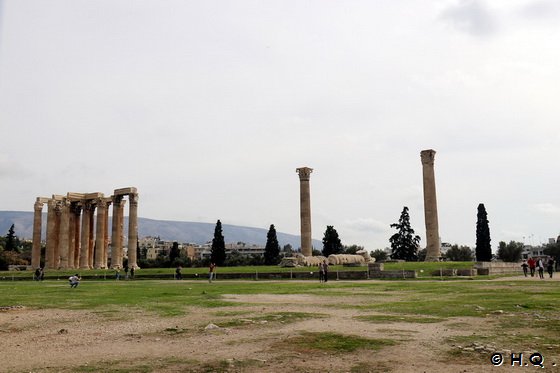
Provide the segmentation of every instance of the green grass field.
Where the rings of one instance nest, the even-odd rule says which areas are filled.
[[[420,278],[431,277],[431,272],[442,269],[469,269],[473,268],[474,262],[404,262],[400,263],[384,263],[384,270],[415,270]],[[307,267],[285,268],[277,266],[240,266],[238,267],[221,267],[217,269],[217,273],[240,273],[303,272],[312,271],[316,267]],[[104,269],[90,270],[68,269],[70,270],[46,270],[45,274],[48,279],[65,278],[77,272],[84,276],[96,276],[102,279],[113,279],[116,271]],[[136,277],[140,279],[144,276],[155,275],[167,275],[172,279],[175,272],[175,268],[149,268],[136,270]],[[33,279],[33,271],[0,271],[0,280],[23,279]],[[203,278],[207,275],[208,268],[182,268],[183,275],[197,274]],[[330,272],[339,271],[367,271],[367,266],[357,267],[345,267],[341,265],[336,265],[329,268]],[[125,272],[121,270],[121,276]]]

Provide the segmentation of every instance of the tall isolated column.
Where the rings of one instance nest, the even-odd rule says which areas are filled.
[[[97,206],[94,199],[91,203],[91,210],[89,216],[90,220],[89,227],[89,231],[88,254],[88,268],[93,270],[94,266],[94,251],[95,245],[94,247],[95,241],[95,213]]]
[[[32,257],[31,264],[33,269],[40,268],[41,252],[41,241],[42,219],[42,211],[44,203],[40,197],[38,197],[34,205],[33,235],[32,246]]]
[[[424,211],[425,213],[426,237],[427,244],[426,249],[427,252],[425,261],[439,261],[440,255],[440,244],[437,207],[436,191],[434,169],[434,163],[436,151],[431,149],[421,151],[421,160],[423,168]]]
[[[304,256],[312,256],[311,210],[310,197],[310,186],[309,182],[311,172],[312,174],[313,169],[306,167],[296,168],[296,172],[299,174],[300,184],[300,212],[301,234],[301,251]]]
[[[80,204],[76,204],[75,207],[74,231],[74,238],[75,236],[74,243],[74,268],[79,268],[80,264],[80,256],[81,234],[81,229],[80,231],[81,223],[81,215],[83,206]]]
[[[129,196],[129,216],[128,239],[128,266],[131,268],[138,268],[137,263],[137,257],[138,221],[137,223],[138,215],[137,211],[138,207],[138,193],[130,193]]]

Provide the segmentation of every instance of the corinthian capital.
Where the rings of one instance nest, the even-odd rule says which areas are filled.
[[[300,167],[302,168],[297,168],[296,171],[299,175],[300,180],[308,180],[310,179],[310,175],[314,169],[306,167]]]
[[[433,165],[434,163],[436,151],[432,149],[427,149],[429,150],[425,150],[421,151],[420,156],[421,154],[421,160],[422,164],[431,164]]]

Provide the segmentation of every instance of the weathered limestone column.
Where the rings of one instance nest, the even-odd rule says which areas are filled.
[[[97,201],[97,213],[96,236],[95,250],[94,267],[97,269],[104,268],[103,260],[103,256],[105,252],[105,229],[106,225],[104,220],[106,215],[107,205],[103,198],[99,198]]]
[[[61,203],[60,229],[59,232],[59,249],[60,265],[57,267],[64,269],[68,268],[69,242],[70,204],[67,200],[63,200]]]
[[[46,239],[45,262],[45,268],[54,269],[54,259],[56,240],[55,234],[56,226],[56,215],[55,210],[56,204],[56,200],[50,198],[47,204],[48,209],[47,214],[47,226]]]
[[[68,235],[69,237],[67,259],[68,261],[67,268],[75,268],[75,258],[76,236],[76,203],[74,202],[70,204],[69,213],[69,220]]]
[[[79,262],[79,268],[84,269],[89,269],[89,257],[90,225],[90,221],[91,211],[92,207],[90,201],[85,200],[83,204],[82,224],[81,231],[81,244]]]
[[[306,167],[298,168],[295,170],[299,174],[300,184],[300,212],[301,234],[301,251],[304,256],[312,256],[311,217],[310,190],[310,186],[309,182],[311,172],[312,174],[313,169]]]
[[[74,246],[74,264],[73,268],[79,268],[80,263],[79,263],[81,251],[80,249],[81,241],[81,232],[80,228],[81,224],[81,218],[80,218],[82,210],[82,206],[76,203],[75,210],[74,231],[75,235]]]
[[[111,246],[111,268],[120,268],[120,264],[119,257],[121,251],[122,245],[122,235],[121,220],[122,208],[121,208],[123,200],[122,201],[123,195],[113,195],[113,200],[112,231]]]
[[[138,220],[138,215],[137,211],[138,207],[138,193],[130,193],[129,196],[129,216],[128,239],[128,266],[131,268],[138,268],[137,263],[137,258]]]
[[[421,151],[421,160],[423,168],[424,209],[425,214],[426,236],[427,244],[426,248],[427,250],[426,261],[439,261],[440,255],[440,245],[438,221],[437,206],[436,191],[434,169],[435,150],[431,149]]]
[[[48,199],[38,197],[34,205],[34,214],[33,229],[32,252],[32,257],[31,264],[34,270],[35,269],[40,267],[41,255],[41,242],[42,220],[42,211],[44,203],[48,201]]]
[[[57,199],[55,210],[55,228],[54,237],[55,241],[54,250],[53,263],[53,268],[58,269],[60,266],[60,229],[62,209],[62,203],[61,199]]]
[[[94,247],[95,231],[95,226],[94,221],[95,221],[94,217],[96,208],[97,207],[94,200],[91,203],[91,209],[89,217],[90,218],[89,227],[89,231],[88,254],[88,268],[93,270],[94,266],[94,253],[95,245]]]
[[[108,226],[109,218],[109,207],[112,202],[112,198],[108,197],[110,198],[105,198],[105,203],[106,209],[105,207],[104,226],[104,248],[103,259],[102,268],[108,268],[108,257],[109,235],[109,230]]]

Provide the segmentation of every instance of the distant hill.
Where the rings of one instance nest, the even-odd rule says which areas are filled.
[[[138,218],[138,232],[140,238],[148,236],[157,236],[166,241],[177,241],[181,243],[191,243],[202,244],[212,240],[216,223],[207,223],[178,221],[156,220],[145,218]],[[33,212],[11,211],[0,211],[0,236],[5,236],[13,223],[15,232],[20,239],[31,239],[33,230]],[[265,245],[268,229],[222,224],[224,238],[227,243],[243,242],[247,244]],[[286,234],[277,231],[278,242],[282,246],[289,244],[295,249],[299,248],[301,243],[299,235]],[[47,216],[44,211],[42,220],[43,228],[43,241],[45,238]],[[322,246],[322,242],[318,240],[313,240],[313,246],[320,250]],[[125,217],[124,229],[126,233],[129,219]],[[109,221],[109,230],[111,226]]]

